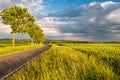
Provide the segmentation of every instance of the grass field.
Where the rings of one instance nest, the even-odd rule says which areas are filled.
[[[16,52],[30,49],[35,48],[42,47],[44,45],[40,44],[34,45],[30,45],[16,44],[17,45],[13,48],[10,44],[0,44],[0,56],[2,56],[10,54]]]
[[[50,49],[42,55],[37,59],[30,63],[27,68],[23,69],[19,71],[10,78],[7,80],[120,80],[120,44],[62,44],[62,46],[57,45],[53,45],[51,49]]]

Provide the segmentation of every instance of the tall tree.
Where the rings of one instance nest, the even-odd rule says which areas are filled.
[[[34,22],[35,21],[34,16],[33,17],[30,13],[29,15],[27,8],[23,8],[16,6],[14,6],[10,8],[6,8],[1,11],[2,22],[5,24],[11,25],[12,33],[11,31],[12,35],[12,45],[14,48],[15,41],[15,37],[16,33],[20,33],[24,31],[23,29],[27,23]]]
[[[44,38],[45,40],[43,31],[40,27],[39,25],[38,27],[38,25],[34,23],[29,23],[31,24],[26,25],[26,27],[24,27],[25,34],[26,32],[31,38],[31,44],[34,40],[36,43],[44,42]]]
[[[35,39],[36,43],[39,43],[44,42],[45,39],[43,31],[37,24],[36,27],[36,31],[34,37],[34,41]]]

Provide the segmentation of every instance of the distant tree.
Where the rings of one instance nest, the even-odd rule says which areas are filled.
[[[45,39],[43,31],[37,24],[36,27],[36,31],[34,37],[34,41],[35,39],[36,43],[40,43],[45,41]]]
[[[34,16],[33,17],[30,13],[29,15],[27,8],[23,8],[16,6],[14,6],[10,8],[6,8],[2,10],[0,14],[2,19],[2,22],[5,24],[11,25],[12,33],[11,31],[12,35],[12,45],[14,48],[15,41],[15,37],[16,33],[20,33],[24,32],[23,27],[24,29],[25,25],[31,22],[34,22],[35,21]]]
[[[44,42],[45,38],[44,40],[44,35],[43,31],[40,27],[39,25],[38,27],[38,25],[34,23],[29,23],[31,24],[26,25],[26,27],[24,27],[24,32],[28,34],[31,38],[31,43],[36,42],[37,43]]]

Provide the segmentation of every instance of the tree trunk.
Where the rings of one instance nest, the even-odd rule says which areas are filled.
[[[34,43],[32,37],[31,39],[31,45]]]
[[[15,33],[12,33],[12,46],[14,49],[15,39]]]

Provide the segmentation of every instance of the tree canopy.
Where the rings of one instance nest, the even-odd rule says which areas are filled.
[[[39,27],[41,26],[36,25],[38,24],[32,23],[25,26],[27,27],[24,28],[24,32],[28,34],[31,38],[31,39],[37,43],[44,42],[44,35],[43,30]]]
[[[34,22],[35,21],[34,16],[33,17],[30,13],[29,15],[27,8],[22,8],[17,6],[13,6],[15,7],[7,8],[3,9],[1,12],[1,16],[3,20],[2,22],[5,24],[11,25],[12,33],[18,33],[23,31],[21,29],[29,22]]]
[[[43,32],[37,24],[35,24],[35,20],[34,15],[33,17],[30,13],[29,15],[27,8],[23,8],[16,6],[14,6],[10,8],[6,8],[2,10],[0,14],[2,19],[2,21],[4,24],[11,25],[12,33],[11,31],[12,35],[12,44],[14,48],[14,42],[15,42],[14,38],[17,32],[18,33],[28,33],[29,34],[31,38],[36,39],[38,41],[43,41],[40,39],[40,40],[35,37],[36,36],[40,38],[40,37],[38,36],[43,36],[44,38],[44,36]],[[29,29],[28,27],[29,25]]]

